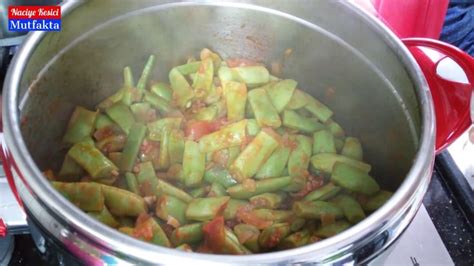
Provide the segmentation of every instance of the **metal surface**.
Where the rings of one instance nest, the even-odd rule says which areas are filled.
[[[6,141],[19,170],[15,175],[15,182],[25,205],[47,230],[58,239],[72,252],[88,262],[105,258],[124,259],[134,262],[173,264],[182,263],[204,264],[223,263],[357,262],[369,261],[387,248],[405,229],[418,210],[430,179],[434,157],[434,120],[431,99],[425,80],[414,60],[404,46],[381,23],[344,1],[299,1],[300,5],[284,1],[251,1],[263,7],[240,3],[199,1],[195,3],[162,4],[168,1],[90,1],[74,9],[78,2],[65,3],[63,14],[63,32],[46,34],[38,32],[30,35],[14,59],[4,86],[4,126]],[[90,107],[119,87],[121,68],[127,64],[138,70],[150,52],[156,54],[160,61],[155,79],[164,79],[171,66],[183,61],[185,56],[196,53],[201,47],[208,47],[227,57],[248,57],[269,63],[280,59],[287,48],[293,49],[293,54],[285,63],[282,76],[299,80],[299,87],[320,98],[334,110],[336,117],[349,134],[360,137],[365,148],[366,160],[374,165],[374,174],[384,187],[398,188],[393,197],[380,209],[352,228],[334,237],[300,248],[268,254],[238,256],[191,254],[152,245],[128,237],[92,219],[71,204],[52,188],[41,174],[41,170],[55,161],[51,154],[58,154],[59,141],[73,106],[78,104]],[[345,23],[340,23],[340,17],[345,17]]]

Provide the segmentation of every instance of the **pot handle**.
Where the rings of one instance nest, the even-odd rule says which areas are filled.
[[[15,198],[22,210],[23,210],[23,203],[18,193],[13,177],[12,168],[16,168],[16,164],[14,162],[6,145],[5,146],[4,138],[1,126],[1,121],[0,123],[0,157],[2,166],[4,170],[8,185]],[[4,220],[0,216],[0,238],[4,237],[8,234],[8,229],[7,225]]]
[[[473,104],[471,100],[474,83],[474,60],[471,56],[454,46],[437,40],[425,38],[404,38],[402,40],[415,58],[424,74],[429,86],[432,95],[436,117],[436,153],[439,153],[456,139],[472,125],[472,112]],[[454,74],[463,80],[448,78],[445,76]],[[448,68],[444,68],[447,64],[451,64]],[[453,67],[453,61],[458,67]]]

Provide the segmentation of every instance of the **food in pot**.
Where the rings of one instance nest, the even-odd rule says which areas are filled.
[[[374,178],[369,175],[371,166],[363,161],[363,151],[360,141],[353,137],[346,137],[343,128],[332,119],[333,113],[327,106],[297,87],[296,80],[273,77],[264,66],[250,60],[223,60],[215,52],[205,49],[200,52],[200,61],[190,60],[185,64],[172,68],[169,74],[169,84],[161,82],[149,83],[156,57],[150,56],[139,79],[135,82],[130,68],[125,66],[123,87],[98,104],[94,112],[78,105],[74,110],[62,141],[70,147],[59,170],[55,175],[49,169],[46,174],[54,187],[74,204],[94,218],[130,236],[155,244],[187,251],[221,254],[247,254],[275,251],[303,246],[332,236],[359,222],[383,204],[392,194],[381,189]]]

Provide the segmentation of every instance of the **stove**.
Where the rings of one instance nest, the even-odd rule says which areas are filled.
[[[474,128],[471,128],[444,152],[437,156],[434,171],[430,185],[421,207],[410,225],[394,245],[369,264],[374,265],[474,265],[474,165],[472,161],[474,157]],[[22,212],[9,188],[2,167],[0,173],[0,215],[9,227],[8,235],[4,238],[0,238],[0,266],[7,265],[77,265],[81,264],[55,242],[45,241],[45,236],[39,234],[35,221],[31,220]],[[3,50],[0,62],[0,82],[4,77],[7,63],[17,48]]]

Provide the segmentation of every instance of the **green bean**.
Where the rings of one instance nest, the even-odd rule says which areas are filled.
[[[185,202],[186,203],[190,203],[193,199],[193,197],[184,191],[185,190],[180,189],[165,181],[157,179],[158,180],[157,189],[157,195],[159,195],[166,194],[177,198]]]
[[[187,206],[187,204],[179,199],[172,196],[166,195],[162,195],[157,199],[155,212],[157,217],[158,217],[165,221],[169,224],[175,227],[186,224],[187,220],[186,221],[185,213]],[[179,225],[173,223],[170,219],[176,219],[179,223]]]
[[[332,117],[333,113],[328,107],[323,104],[318,100],[310,95],[304,92],[303,93],[308,97],[308,101],[304,108],[310,112],[320,120],[320,121],[325,122],[329,120]]]
[[[242,245],[240,244],[238,239],[232,231],[227,228],[224,227],[224,242],[222,248],[223,253],[226,254],[240,255],[251,254],[251,252],[246,248]]]
[[[120,226],[119,222],[115,219],[105,206],[104,207],[101,212],[89,212],[88,214],[93,217],[97,220],[113,228],[116,228]]]
[[[335,205],[335,204],[322,201],[298,201],[294,203],[292,209],[296,216],[301,218],[310,219],[321,219],[322,216],[326,216],[328,215],[333,216],[336,218],[342,218],[343,214],[342,210]]]
[[[226,126],[215,132],[208,134],[204,136],[199,139],[199,147],[202,152],[211,152],[227,148],[234,146],[239,146],[245,140],[246,134],[247,120],[244,119],[240,121]]]
[[[249,99],[247,96],[247,100],[245,110],[245,117],[250,119],[255,118],[255,116],[251,105],[249,101]]]
[[[330,131],[326,130],[322,130],[315,132],[313,135],[313,154],[322,153],[336,153],[336,148],[334,138]]]
[[[298,191],[302,189],[306,183],[309,161],[310,162],[312,141],[309,137],[301,135],[296,135],[294,138],[297,146],[291,152],[289,156],[288,163],[288,169],[289,173],[293,180],[285,190],[287,191],[294,192]]]
[[[224,211],[224,216],[225,220],[230,220],[235,219],[238,209],[248,204],[248,202],[247,201],[235,199],[231,198],[228,202],[226,207]]]
[[[130,67],[128,66],[126,66],[123,70],[124,87],[128,88],[133,87],[134,87],[134,80],[132,71]]]
[[[151,162],[145,162],[138,165],[138,167],[139,171],[136,177],[140,194],[144,196],[148,196],[157,195],[157,192],[158,180],[155,173],[153,166]]]
[[[339,124],[334,121],[330,119],[325,122],[325,125],[334,136],[335,137],[339,138],[343,138],[345,135],[345,133],[343,129]]]
[[[58,175],[64,181],[78,181],[78,180],[84,173],[84,171],[82,167],[78,164],[70,156],[66,155],[65,157]]]
[[[333,171],[331,175],[331,180],[335,183],[344,188],[348,190],[361,193],[367,195],[372,195],[379,191],[380,187],[374,179],[362,170],[351,165],[342,162],[338,162],[334,164]]]
[[[122,88],[110,96],[106,98],[97,105],[97,108],[103,110],[108,108],[117,103],[121,101],[125,93],[127,88]]]
[[[127,172],[126,174],[125,172],[125,177],[129,191],[130,191],[138,195],[140,195],[140,193],[137,179],[133,173]]]
[[[95,121],[95,128],[97,129],[101,129],[111,125],[112,125],[116,124],[106,115],[102,114],[98,114]]]
[[[130,227],[119,227],[118,230],[119,231],[122,233],[133,237],[134,232],[134,228]]]
[[[163,170],[169,168],[170,164],[170,159],[169,146],[170,148],[169,142],[171,131],[170,129],[166,129],[162,132],[161,136],[159,153],[158,160],[158,161],[156,165],[158,169]]]
[[[85,169],[93,179],[113,179],[118,176],[118,168],[93,145],[87,142],[80,142],[71,147],[67,154],[78,163],[81,167]]]
[[[121,101],[124,104],[128,106],[136,102],[142,101],[143,93],[145,91],[132,87],[128,88],[123,88],[123,95]]]
[[[212,183],[209,191],[207,196],[210,197],[226,196],[227,195],[226,188],[220,184],[218,183]]]
[[[301,246],[306,245],[307,242],[310,236],[309,230],[301,230],[301,231],[293,233],[281,241],[278,246],[278,249],[282,249],[280,250],[287,249],[296,248]]]
[[[286,79],[277,82],[265,89],[273,105],[279,114],[281,113],[289,103],[295,90],[297,83],[296,81],[290,79]]]
[[[218,115],[218,107],[213,105],[203,108],[202,108],[192,117],[196,120],[201,121],[211,121],[216,119]]]
[[[189,75],[194,73],[198,71],[201,65],[201,61],[196,61],[188,63],[176,67],[177,70],[183,75]]]
[[[180,117],[167,117],[147,124],[148,129],[149,133],[149,138],[154,141],[161,141],[162,136],[162,132],[166,130],[177,129],[181,127],[181,124],[183,119]]]
[[[315,231],[314,232],[315,235],[319,237],[327,238],[335,235],[345,230],[351,226],[348,222],[343,220],[339,220],[327,225],[322,226]]]
[[[332,183],[327,183],[327,184],[311,192],[304,197],[305,202],[306,201],[325,200],[333,196],[338,193],[341,189],[340,187],[336,186]]]
[[[250,189],[241,184],[233,186],[227,189],[227,193],[233,198],[238,199],[248,199],[256,195],[268,192],[274,192],[279,190],[289,185],[292,177],[288,176],[287,177],[269,178],[257,181],[255,181],[255,189]]]
[[[145,136],[146,132],[146,126],[140,123],[136,123],[131,126],[127,140],[124,147],[120,161],[120,169],[123,171],[128,172],[132,171],[133,167],[134,167],[139,150]]]
[[[326,128],[321,123],[312,121],[310,118],[307,118],[300,115],[296,112],[291,110],[284,110],[283,113],[282,120],[283,126],[300,131],[304,133],[312,133],[314,132]]]
[[[155,108],[162,114],[164,114],[168,113],[171,109],[169,102],[162,98],[158,96],[153,93],[146,91],[144,93],[144,100],[149,103]]]
[[[157,82],[152,85],[150,89],[151,92],[160,97],[168,102],[170,102],[172,99],[172,91],[169,85],[165,83],[159,82]]]
[[[205,187],[200,187],[194,188],[190,190],[189,189],[189,194],[194,198],[196,198],[205,197],[208,192],[208,188],[207,186]]]
[[[219,68],[222,62],[222,60],[219,55],[206,48],[205,48],[201,50],[200,55],[200,59],[203,60],[209,58],[213,61],[214,69],[214,74],[217,74]]]
[[[311,162],[312,166],[316,169],[328,173],[332,173],[335,162],[340,162],[348,164],[361,170],[366,173],[370,172],[371,168],[369,164],[346,157],[345,156],[331,153],[320,153],[311,157]]]
[[[235,181],[228,171],[228,170],[220,166],[215,166],[208,169],[207,169],[204,175],[204,180],[209,183],[217,183],[227,188],[237,184],[237,181]]]
[[[263,164],[271,155],[274,150],[278,147],[280,140],[280,136],[272,130],[267,128],[261,130],[253,140],[245,148],[234,161],[230,166],[229,170],[236,180],[240,182],[255,175]]]
[[[194,97],[194,92],[184,76],[174,67],[169,74],[169,78],[173,92],[173,99],[180,108],[183,109],[187,108],[191,105],[191,101]]]
[[[193,76],[193,82],[192,86],[194,89],[196,94],[199,95],[199,91],[203,91],[207,94],[213,84],[213,80],[214,68],[213,64],[212,59],[208,58],[203,60],[202,59],[199,69]]]
[[[352,158],[359,161],[363,160],[363,153],[362,146],[358,139],[353,137],[347,137],[344,142],[344,145],[342,149],[341,154],[350,158]]]
[[[155,64],[156,58],[154,55],[150,55],[146,63],[141,76],[140,79],[139,79],[136,87],[140,90],[144,90],[146,87],[147,83],[152,71]]]
[[[185,182],[184,182],[187,187],[194,187],[199,185],[202,181],[204,175],[205,169],[205,154],[200,149],[199,144],[193,141],[189,140],[185,142],[185,148],[183,158],[183,173],[185,177]]]
[[[219,79],[222,81],[231,81],[229,80],[235,81],[242,82],[246,83],[249,87],[255,87],[269,82],[269,72],[265,67],[261,66],[251,66],[235,67],[231,68],[224,66],[220,66],[218,73]]]
[[[167,236],[159,224],[153,217],[150,217],[141,223],[137,224],[135,231],[144,231],[141,227],[145,228],[150,229],[153,234],[152,238],[150,239],[144,239],[142,240],[148,241],[161,246],[167,247],[171,247],[172,246]]]
[[[168,146],[169,160],[170,164],[181,163],[183,158],[185,143],[183,132],[177,129],[172,129],[169,134],[168,141]]]
[[[302,218],[297,217],[292,219],[291,218],[290,224],[290,228],[292,232],[296,232],[300,230],[305,226],[306,222],[306,220]]]
[[[110,118],[128,135],[130,129],[135,122],[133,114],[129,108],[128,106],[123,103],[120,102],[113,105],[106,109],[105,110],[105,111]]]
[[[201,221],[206,221],[211,220],[216,217],[219,213],[224,211],[226,205],[230,198],[231,197],[225,196],[220,197],[198,198],[192,200],[189,204],[186,210],[186,218],[190,220]]]
[[[268,249],[272,248],[276,246],[285,238],[289,235],[290,231],[290,227],[288,223],[278,223],[270,226],[264,229],[261,233],[259,237],[259,242],[260,246],[264,249]]]
[[[172,233],[170,239],[173,244],[175,246],[183,244],[192,244],[199,243],[203,238],[203,234],[202,230],[203,224],[201,223],[192,223],[194,224],[189,224],[176,228]]]
[[[149,103],[145,103],[139,102],[141,103],[135,103],[130,106],[130,108],[134,116],[135,120],[136,121],[140,123],[145,123],[149,120],[150,114],[153,110],[152,111],[151,106]]]
[[[271,221],[275,223],[288,221],[289,220],[294,216],[294,212],[287,210],[281,210],[261,209],[255,209],[250,212],[252,216],[254,216],[263,220]]]
[[[104,195],[101,188],[100,184],[92,182],[83,182],[71,183],[57,182],[53,181],[52,183],[53,187],[57,190],[63,195],[71,202],[75,205],[82,210],[87,211],[94,211],[101,212],[104,208]]]
[[[111,213],[115,215],[122,216],[137,216],[142,213],[147,213],[147,206],[143,198],[129,191],[110,186],[105,185],[101,185],[105,200],[105,204],[108,208]]]
[[[286,109],[293,110],[299,109],[304,107],[309,101],[309,99],[304,92],[298,89],[295,89],[288,104],[287,103]]]
[[[268,127],[277,128],[281,126],[281,121],[277,111],[272,104],[270,99],[265,90],[266,89],[258,88],[252,90],[248,92],[248,99],[256,119],[260,127]]]
[[[356,200],[351,197],[347,195],[339,195],[337,196],[330,201],[335,204],[343,211],[344,215],[348,221],[354,224],[355,224],[364,219],[365,215],[363,210],[361,206]]]
[[[259,252],[260,248],[259,245],[258,240],[260,233],[259,229],[252,225],[246,224],[239,224],[235,226],[234,225],[233,231],[237,237],[240,243],[253,252]]]
[[[177,245],[175,249],[180,250],[186,252],[190,252],[192,253],[193,251],[191,246],[187,244],[182,244],[178,246]]]
[[[93,112],[79,106],[77,106],[74,110],[69,121],[66,132],[63,138],[63,142],[69,144],[73,144],[77,143],[81,141],[86,137],[90,136],[95,125],[95,123],[98,112]]]
[[[247,134],[250,136],[255,136],[259,133],[261,129],[256,120],[257,119],[247,119]]]
[[[371,212],[376,210],[386,203],[385,202],[389,200],[393,194],[393,193],[388,191],[382,190],[379,191],[379,192],[369,198],[362,206],[365,211],[367,211]]]
[[[271,155],[265,163],[261,167],[255,176],[256,179],[261,179],[275,177],[283,176],[283,171],[286,166],[290,153],[290,148],[284,145],[280,145]]]
[[[238,121],[244,118],[245,114],[245,107],[247,99],[247,88],[244,83],[237,82],[231,81],[223,81],[222,84],[224,96],[226,100],[227,106],[227,119],[230,121]]]
[[[97,142],[95,146],[101,151],[104,153],[116,152],[120,151],[124,148],[126,141],[126,136],[121,134],[117,135],[112,135],[101,140]]]
[[[281,194],[271,193],[264,193],[257,195],[250,198],[250,203],[254,206],[258,208],[260,208],[277,209],[280,205],[283,200],[283,196]]]

